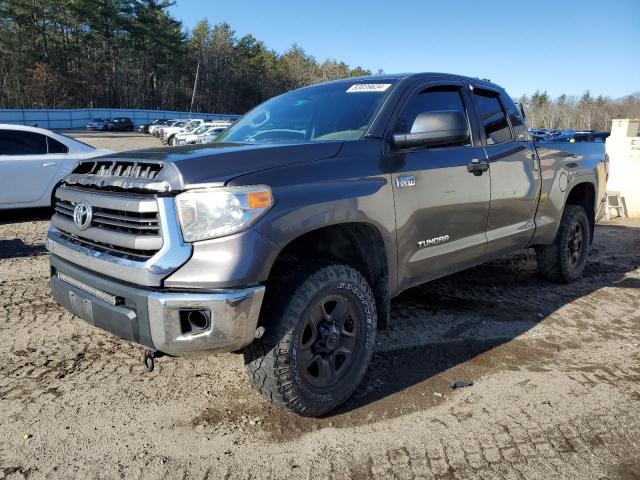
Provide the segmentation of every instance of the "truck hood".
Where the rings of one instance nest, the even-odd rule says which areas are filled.
[[[317,161],[335,156],[343,145],[342,141],[281,144],[216,143],[201,145],[186,145],[178,147],[149,149],[117,153],[101,157],[100,161],[115,161],[162,164],[160,172],[153,179],[113,177],[87,174],[81,175],[71,175],[66,179],[68,183],[97,184],[104,186],[110,185],[123,188],[160,191],[178,191],[203,185],[223,185],[235,177],[268,169],[304,162]]]

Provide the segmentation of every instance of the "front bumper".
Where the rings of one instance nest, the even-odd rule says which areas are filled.
[[[260,310],[265,290],[265,286],[257,286],[240,289],[226,289],[196,292],[139,288],[97,274],[80,268],[51,253],[51,288],[55,300],[76,315],[91,324],[122,338],[145,346],[153,350],[175,356],[193,356],[202,354],[230,352],[242,348],[254,340]],[[181,321],[181,311],[203,310],[208,312],[210,321],[206,329],[193,333]]]

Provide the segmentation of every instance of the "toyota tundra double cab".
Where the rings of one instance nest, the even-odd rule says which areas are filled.
[[[535,248],[541,275],[556,282],[570,282],[582,275],[594,229],[594,211],[604,195],[606,176],[604,147],[601,143],[533,144],[527,131],[523,113],[501,87],[487,81],[453,75],[429,73],[364,77],[324,83],[288,92],[257,106],[210,144],[119,153],[81,162],[56,191],[55,212],[46,242],[50,255],[52,292],[57,302],[91,324],[144,347],[148,369],[160,354],[178,357],[242,351],[251,383],[271,402],[304,416],[317,416],[333,410],[353,393],[366,371],[376,342],[376,331],[390,323],[390,300],[408,288],[525,248]]]

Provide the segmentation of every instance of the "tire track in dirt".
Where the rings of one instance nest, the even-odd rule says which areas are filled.
[[[37,221],[0,225],[0,240],[17,238],[0,260],[0,478],[496,478],[618,478],[638,464],[640,424],[640,331],[640,229],[599,225],[584,279],[565,287],[539,281],[532,253],[526,252],[407,291],[392,303],[392,328],[380,333],[372,365],[363,384],[344,408],[326,419],[303,419],[286,414],[260,400],[245,381],[241,358],[231,355],[189,360],[160,359],[153,375],[142,375],[140,349],[83,323],[56,305],[49,296],[47,259],[39,251],[47,222]],[[474,387],[451,392],[448,380],[474,379]],[[25,431],[35,435],[29,442],[21,439]]]

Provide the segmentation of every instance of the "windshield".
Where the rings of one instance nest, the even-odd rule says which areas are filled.
[[[381,83],[362,81],[323,84],[290,92],[274,98],[260,105],[249,112],[216,139],[216,142],[247,142],[264,143],[304,141],[352,140],[361,138],[366,132],[387,95],[391,90],[392,80]]]

